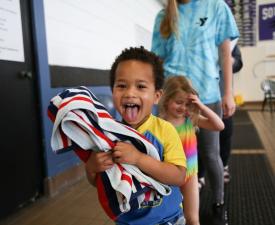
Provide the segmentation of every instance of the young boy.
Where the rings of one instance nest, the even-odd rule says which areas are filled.
[[[110,77],[111,86],[115,108],[121,115],[124,123],[135,129],[144,135],[158,150],[161,160],[161,162],[141,152],[132,145],[124,142],[118,142],[111,152],[97,153],[92,153],[89,159],[86,163],[86,171],[88,180],[93,184],[95,183],[96,174],[112,167],[114,163],[125,163],[135,165],[143,172],[149,176],[165,184],[171,185],[172,193],[167,196],[163,196],[162,200],[156,204],[143,204],[141,208],[127,212],[119,216],[116,220],[116,224],[146,225],[185,224],[181,206],[182,197],[178,186],[183,184],[185,176],[186,159],[184,155],[179,137],[174,127],[169,123],[151,114],[153,105],[158,103],[162,93],[162,87],[164,79],[162,64],[159,58],[154,54],[141,47],[125,49],[116,59],[111,68]]]

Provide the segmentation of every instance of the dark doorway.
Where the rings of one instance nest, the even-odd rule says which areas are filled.
[[[42,156],[43,152],[42,145],[42,140],[40,132],[38,96],[37,85],[37,76],[35,73],[32,41],[30,0],[20,0],[20,4],[22,24],[24,53],[24,61],[22,62],[16,60],[12,61],[4,59],[0,59],[0,92],[1,96],[0,125],[0,140],[1,145],[0,150],[0,177],[1,181],[0,188],[0,218],[5,217],[19,207],[35,199],[41,193],[43,180],[42,169]],[[0,17],[3,29],[9,29],[7,20],[11,17],[3,18],[3,13]],[[15,13],[10,10],[6,10],[6,12]],[[0,5],[2,10],[4,6]]]

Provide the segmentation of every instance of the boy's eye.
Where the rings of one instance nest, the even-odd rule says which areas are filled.
[[[124,84],[116,84],[115,87],[120,88],[125,88],[127,86]]]
[[[141,84],[137,86],[138,88],[139,89],[143,89],[147,87],[145,85],[141,85]]]

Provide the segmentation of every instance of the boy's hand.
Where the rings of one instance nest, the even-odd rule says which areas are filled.
[[[114,163],[112,159],[112,152],[110,151],[108,152],[92,152],[87,162],[86,163],[86,169],[88,173],[97,173],[102,172],[110,168],[114,165]]]
[[[141,158],[142,154],[140,151],[139,151],[131,144],[123,142],[117,142],[117,143],[113,150],[113,160],[117,163],[125,163],[129,164],[136,165],[138,164],[138,160]]]

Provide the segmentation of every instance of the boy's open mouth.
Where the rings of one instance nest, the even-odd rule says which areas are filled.
[[[123,105],[124,109],[124,119],[129,122],[134,121],[137,119],[138,111],[139,113],[140,106],[134,103],[128,103]]]

